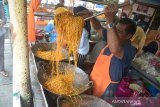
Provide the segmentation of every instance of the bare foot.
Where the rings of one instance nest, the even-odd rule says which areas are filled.
[[[0,75],[1,74],[6,77],[8,76],[8,73],[4,71],[0,71]]]

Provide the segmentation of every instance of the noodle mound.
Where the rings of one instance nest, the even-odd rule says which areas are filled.
[[[50,78],[49,77],[46,83],[45,82],[45,87],[52,92],[57,93],[55,94],[66,95],[71,95],[76,93],[76,91],[73,86],[74,77],[74,73],[73,72],[69,72],[65,74],[63,74],[55,75]]]

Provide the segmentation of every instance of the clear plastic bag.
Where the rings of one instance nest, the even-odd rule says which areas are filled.
[[[134,64],[141,70],[151,75],[156,76],[154,77],[160,76],[160,58],[159,58],[153,54],[149,53],[146,53],[142,54],[142,55],[138,57],[133,60]]]

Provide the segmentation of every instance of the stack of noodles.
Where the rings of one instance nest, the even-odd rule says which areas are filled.
[[[75,71],[72,70],[74,69],[65,69],[64,71],[60,71],[59,68],[59,63],[62,56],[62,47],[66,44],[69,55],[70,54],[72,53],[74,57],[75,66],[77,66],[77,51],[81,37],[83,28],[84,26],[84,21],[83,17],[77,16],[72,15],[72,13],[68,11],[65,11],[55,15],[54,19],[54,23],[56,28],[56,32],[58,33],[57,44],[57,48],[54,54],[56,55],[52,55],[52,76],[47,79],[44,85],[45,85],[46,88],[52,92],[61,95],[65,95],[69,96],[72,95],[76,95],[78,94],[77,89],[74,88],[73,85],[75,75]],[[60,11],[62,9],[61,7]]]

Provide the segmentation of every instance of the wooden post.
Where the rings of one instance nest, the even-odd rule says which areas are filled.
[[[19,93],[20,97],[20,102],[22,107],[32,107],[33,105],[33,100],[31,92],[30,76],[29,69],[29,51],[28,46],[27,29],[27,0],[8,0],[9,4],[10,11],[11,15],[11,18],[13,22],[13,29],[14,29],[16,34],[13,41],[13,94],[18,93]]]
[[[152,24],[155,18],[157,11],[157,9],[156,9],[153,16],[151,20],[148,28],[146,32],[146,34],[148,34],[150,30]]]

